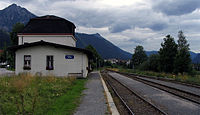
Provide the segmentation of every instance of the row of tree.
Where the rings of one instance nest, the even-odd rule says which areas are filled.
[[[190,50],[189,45],[182,31],[179,31],[178,34],[178,39],[177,44],[175,41],[173,37],[169,35],[168,35],[163,39],[164,41],[165,42],[161,43],[161,47],[158,53],[159,54],[154,54],[148,57],[147,56],[142,46],[136,46],[134,53],[132,57],[132,63],[134,68],[145,70],[149,70],[158,72],[175,73],[182,73],[180,74],[191,72],[192,70],[190,55],[189,50]]]
[[[103,63],[104,61],[101,57],[96,50],[92,45],[89,45],[84,48],[90,51],[91,53],[92,51],[93,57],[92,55],[93,59],[91,62],[90,62],[92,70],[93,69],[98,68],[103,66]]]

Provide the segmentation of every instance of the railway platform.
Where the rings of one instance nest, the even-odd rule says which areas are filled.
[[[74,115],[105,115],[105,114],[109,115],[109,113],[106,98],[104,94],[104,89],[101,81],[100,76],[98,72],[93,72],[89,74],[88,80],[86,84],[86,88],[83,93],[83,96],[81,100],[81,103],[77,109],[77,110]]]

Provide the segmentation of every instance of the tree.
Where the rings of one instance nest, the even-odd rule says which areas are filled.
[[[10,32],[11,45],[18,45],[18,38],[17,34],[21,31],[23,30],[24,26],[24,24],[20,23],[16,23],[13,27],[11,34]]]
[[[168,35],[163,39],[164,41],[164,43],[161,43],[161,47],[159,51],[160,59],[160,70],[166,72],[173,72],[174,68],[174,62],[176,57],[177,51],[177,45],[174,40],[174,38],[169,35]]]
[[[94,56],[93,61],[92,63],[91,61],[92,69],[100,67],[102,65],[103,61],[101,57],[96,50],[92,45],[89,45],[84,48],[92,52],[93,54],[93,58]]]
[[[18,38],[17,34],[23,30],[24,26],[24,24],[20,23],[16,23],[13,27],[11,34],[10,32],[11,46],[18,45]],[[11,68],[14,68],[15,66],[15,53],[13,51],[9,51],[7,54],[7,60],[10,65]]]
[[[189,72],[191,69],[191,62],[189,50],[189,44],[188,44],[186,39],[182,31],[179,31],[178,34],[178,50],[175,61],[175,73],[182,73],[183,75],[183,72]]]
[[[149,70],[149,60],[147,60],[145,61],[137,67],[139,70],[145,71]]]
[[[104,66],[108,66],[112,67],[112,63],[109,61],[105,61],[104,64]]]
[[[4,42],[3,51],[0,55],[0,62],[6,62],[6,57],[7,59],[6,54],[7,44],[5,43]]]
[[[134,53],[132,57],[132,61],[135,68],[136,66],[136,68],[140,65],[145,61],[147,60],[147,56],[143,48],[144,47],[139,45],[137,46],[136,47]]]
[[[149,64],[149,70],[151,70],[157,72],[159,71],[159,67],[160,67],[159,61],[160,57],[159,54],[154,54],[150,55],[150,56],[148,60]]]

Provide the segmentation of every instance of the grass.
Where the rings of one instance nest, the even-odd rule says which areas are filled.
[[[81,94],[84,89],[85,80],[81,79],[80,79],[75,82],[75,85],[72,86],[70,90],[71,91],[69,91],[65,94],[57,99],[53,105],[52,108],[53,109],[49,111],[48,114],[64,115],[69,115],[73,113],[75,108],[79,105],[79,100],[81,96]]]
[[[11,67],[7,68],[7,70],[14,71],[15,71],[15,68],[9,68]]]
[[[182,82],[189,83],[193,84],[200,85],[200,73],[198,72],[195,73],[197,74],[193,76],[186,74],[180,75],[180,74],[178,75],[172,74],[161,72],[162,73],[150,71],[142,71],[130,69],[116,68],[108,68],[115,71],[116,71],[128,73],[134,73],[140,75],[144,75],[157,77],[164,78],[170,78],[170,79]]]
[[[76,79],[72,77],[68,78],[57,78],[53,76],[42,77],[27,75],[29,74],[22,74],[22,75],[10,77],[4,77],[0,78],[0,114],[4,114],[8,115],[19,114],[23,115],[27,114],[42,115],[68,115],[72,114],[78,105],[79,103],[80,98],[82,94],[81,93],[84,89],[84,85],[86,81],[86,79]]]

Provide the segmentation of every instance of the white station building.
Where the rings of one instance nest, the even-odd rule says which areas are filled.
[[[46,15],[48,16],[39,17],[31,19],[25,27],[22,32],[18,33],[18,45],[11,48],[11,50],[15,50],[15,70],[16,74],[23,73],[30,73],[34,75],[37,74],[44,76],[50,75],[61,76],[77,76],[86,77],[88,73],[89,67],[89,61],[92,55],[90,51],[84,49],[76,48],[76,38],[74,37],[75,33],[75,26],[73,23],[62,18],[50,15]]]

